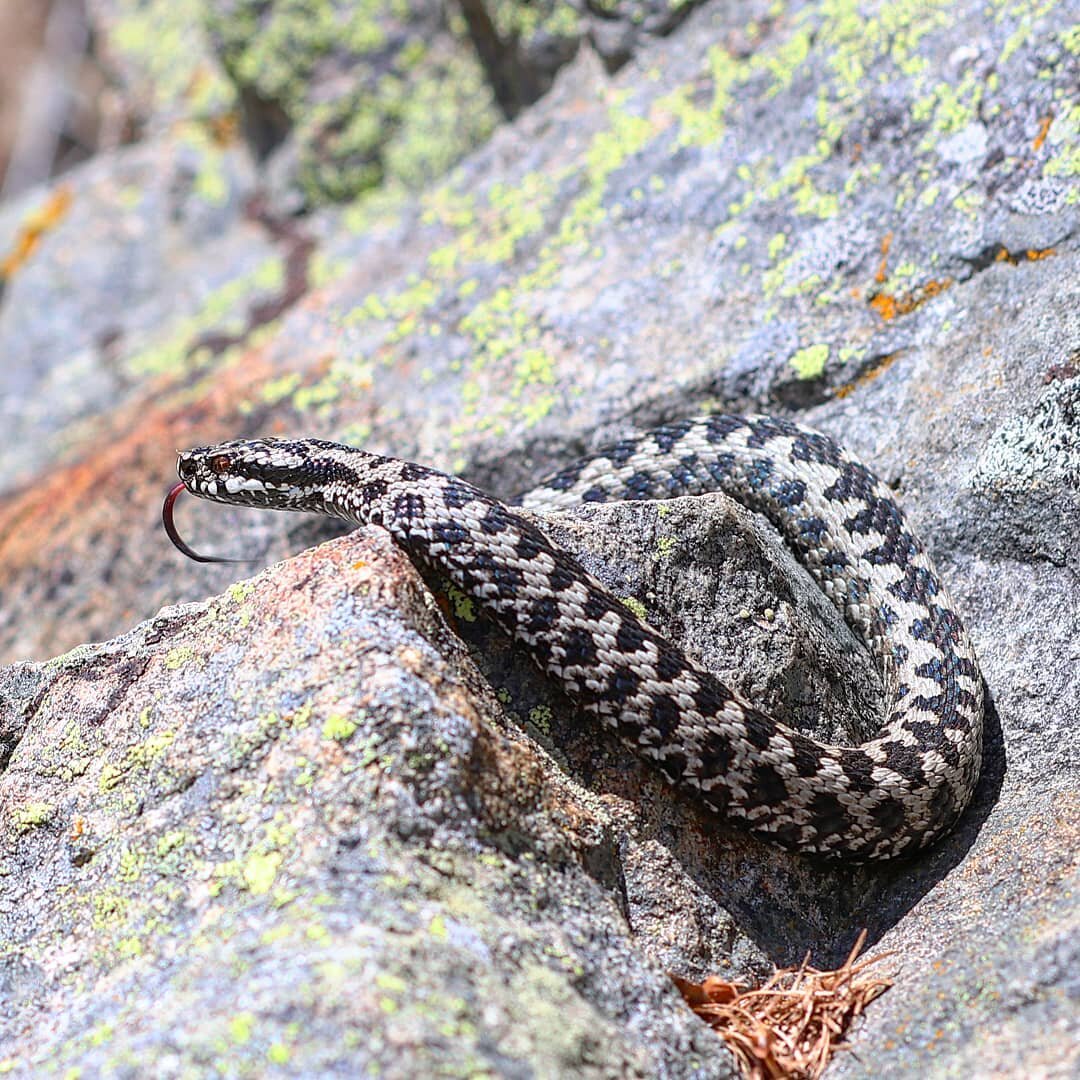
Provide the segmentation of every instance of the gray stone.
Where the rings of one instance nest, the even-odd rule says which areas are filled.
[[[658,886],[671,901],[695,900],[730,933],[731,925],[676,863],[649,850],[668,839],[633,835],[634,807],[585,790],[509,722],[409,565],[377,529],[305,553],[202,604],[166,610],[121,638],[6,676],[0,704],[27,720],[0,780],[0,934],[7,946],[0,960],[0,1040],[11,1076],[67,1074],[185,1076],[202,1069],[309,1076],[446,1074],[725,1077],[733,1074],[719,1043],[682,1004],[660,963],[636,946],[626,916],[643,890],[648,923],[658,924]]]

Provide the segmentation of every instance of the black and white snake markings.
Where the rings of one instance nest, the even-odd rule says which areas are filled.
[[[549,477],[521,499],[524,507],[536,513],[593,501],[664,499],[721,490],[770,520],[867,648],[882,672],[888,710],[881,736],[856,748],[824,745],[775,721],[687,657],[609,593],[574,560],[514,510],[462,480],[422,466],[317,439],[251,439],[189,450],[178,455],[179,482],[166,501],[164,518],[170,536],[189,554],[172,525],[171,504],[181,489],[218,502],[321,513],[383,527],[419,567],[446,576],[521,644],[584,711],[597,717],[675,786],[718,814],[787,848],[828,856],[878,860],[913,853],[946,832],[968,803],[980,773],[983,718],[982,681],[969,637],[920,541],[910,533],[888,487],[829,438],[782,418],[715,415],[677,422],[619,441]]]

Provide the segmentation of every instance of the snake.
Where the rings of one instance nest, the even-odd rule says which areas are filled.
[[[866,861],[914,855],[951,829],[972,798],[982,761],[983,685],[972,642],[922,542],[910,531],[888,485],[826,435],[779,416],[713,414],[670,423],[620,439],[551,474],[511,505],[461,479],[422,465],[317,438],[250,438],[182,451],[162,515],[168,535],[186,555],[210,562],[183,543],[173,523],[172,504],[181,491],[221,503],[310,512],[383,528],[419,569],[454,585],[518,643],[584,715],[594,717],[674,787],[713,815],[799,854]],[[826,744],[775,720],[764,707],[740,695],[637,615],[544,533],[542,514],[590,503],[666,499],[720,491],[769,520],[865,648],[880,672],[886,705],[874,739],[854,746]]]

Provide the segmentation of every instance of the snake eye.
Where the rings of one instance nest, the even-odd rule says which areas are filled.
[[[231,465],[230,459],[224,455],[218,455],[213,457],[209,461],[209,468],[216,474],[221,475],[230,471]]]

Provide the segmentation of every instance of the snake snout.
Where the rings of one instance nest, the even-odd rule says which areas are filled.
[[[179,478],[186,483],[194,478],[196,473],[196,466],[189,453],[179,452],[177,458],[176,470]]]

